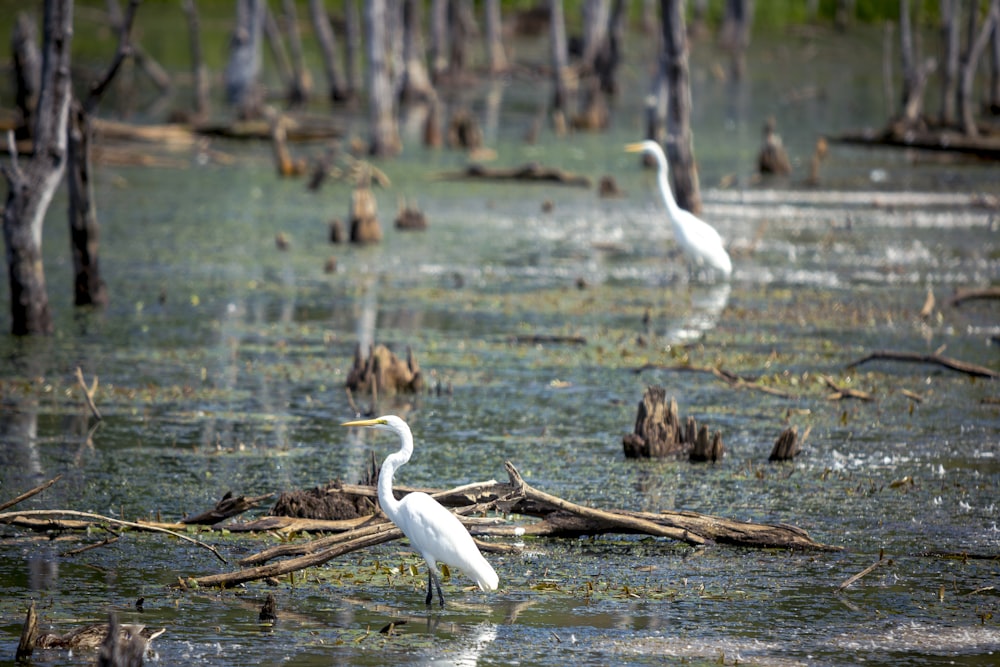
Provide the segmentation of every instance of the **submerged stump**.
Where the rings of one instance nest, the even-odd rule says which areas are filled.
[[[382,238],[382,231],[377,216],[377,202],[370,188],[366,186],[358,186],[352,193],[351,205],[349,213],[350,227],[350,241],[357,244],[378,243]]]
[[[801,446],[796,427],[785,428],[776,440],[769,457],[769,461],[787,461],[791,460],[801,452]]]
[[[383,345],[376,345],[370,350],[367,359],[362,356],[361,346],[359,344],[355,349],[354,363],[346,382],[346,387],[353,392],[372,393],[418,393],[423,387],[423,376],[411,349],[407,347],[407,357],[405,361],[398,358],[393,352]]]
[[[318,520],[343,520],[367,516],[373,513],[374,506],[367,498],[343,492],[331,486],[325,488],[321,487],[305,490],[295,490],[281,493],[270,513],[273,516],[280,516]]]
[[[662,458],[672,456],[682,456],[687,453],[691,461],[718,461],[724,456],[724,449],[720,431],[710,435],[706,425],[699,429],[695,419],[690,417],[682,424],[676,401],[672,398],[667,402],[664,388],[657,386],[649,386],[638,406],[634,432],[623,436],[623,447],[626,458]]]

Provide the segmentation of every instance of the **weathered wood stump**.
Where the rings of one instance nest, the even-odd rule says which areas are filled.
[[[447,140],[449,148],[459,148],[471,150],[483,147],[483,133],[475,116],[465,108],[456,110],[451,118],[448,127]]]
[[[329,240],[331,244],[342,244],[345,240],[344,226],[342,222],[339,218],[334,218],[328,222],[328,230]]]
[[[774,117],[769,117],[765,124],[763,132],[763,143],[758,155],[758,171],[763,174],[788,175],[791,171],[791,164],[781,138],[776,131],[776,122]]]
[[[657,386],[649,386],[638,406],[634,432],[623,437],[623,447],[626,458],[661,458],[688,454],[691,461],[719,461],[724,455],[721,433],[717,432],[710,436],[706,425],[699,429],[695,418],[689,417],[683,424],[679,415],[676,401],[672,398],[667,402],[664,388]]]
[[[352,193],[351,205],[349,213],[350,227],[350,241],[357,244],[378,243],[382,238],[382,232],[377,216],[377,202],[370,188],[366,186],[357,186]]]
[[[769,461],[787,461],[791,460],[801,452],[801,448],[796,427],[785,428],[776,440],[769,457]]]
[[[318,520],[343,520],[371,515],[375,509],[373,503],[367,498],[342,492],[331,486],[326,488],[317,487],[312,489],[282,492],[271,511],[271,515]]]
[[[422,211],[415,207],[401,203],[395,222],[396,228],[402,230],[422,231],[427,229],[427,222],[426,217]]]
[[[367,358],[363,358],[360,344],[355,349],[354,364],[348,375],[346,386],[353,392],[371,393],[374,389],[377,394],[410,393],[418,393],[423,387],[423,376],[411,349],[407,348],[407,358],[405,362],[401,360],[385,346],[377,345],[372,348]]]

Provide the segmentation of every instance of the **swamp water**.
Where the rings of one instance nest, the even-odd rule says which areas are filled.
[[[349,189],[332,183],[317,195],[275,177],[267,149],[221,144],[239,163],[175,169],[98,169],[103,268],[113,301],[104,313],[71,314],[63,200],[55,200],[45,232],[48,279],[58,334],[42,342],[0,338],[2,408],[0,494],[4,500],[61,472],[64,479],[19,509],[57,508],[169,520],[210,508],[228,489],[249,496],[359,478],[373,450],[380,459],[398,446],[392,438],[339,428],[353,413],[343,387],[358,340],[412,348],[430,383],[448,391],[380,400],[375,411],[407,417],[417,438],[414,459],[397,474],[399,484],[440,487],[503,477],[506,459],[536,488],[594,507],[691,510],[751,521],[791,523],[843,551],[824,553],[689,547],[658,539],[619,535],[573,540],[526,540],[520,555],[488,556],[501,577],[500,591],[483,595],[458,575],[445,584],[446,609],[423,608],[424,564],[399,542],[360,552],[269,585],[259,581],[230,591],[170,589],[178,578],[225,570],[208,551],[159,535],[128,532],[114,544],[70,557],[64,553],[105,536],[0,531],[0,662],[12,658],[26,607],[34,599],[45,625],[63,633],[117,610],[121,620],[168,630],[153,644],[159,663],[208,665],[748,663],[777,664],[982,664],[998,660],[998,562],[931,554],[1000,553],[1000,413],[997,384],[932,366],[883,362],[846,367],[876,349],[934,352],[996,368],[997,309],[987,302],[949,308],[945,299],[955,288],[996,284],[1000,273],[997,211],[971,204],[974,194],[1000,195],[995,165],[833,145],[819,190],[799,186],[816,134],[882,122],[881,87],[864,68],[876,56],[869,39],[855,48],[857,67],[838,69],[823,95],[787,102],[812,79],[774,81],[765,66],[744,92],[711,81],[708,62],[695,62],[696,139],[707,218],[726,237],[736,265],[732,285],[689,285],[673,247],[652,179],[621,146],[642,133],[639,103],[622,104],[611,132],[525,146],[517,140],[538,104],[517,80],[506,91],[511,120],[491,132],[505,166],[536,160],[596,178],[613,173],[626,196],[600,200],[593,190],[436,179],[464,165],[463,156],[411,149],[399,160],[380,164],[394,184],[378,194],[385,241],[367,248],[328,246],[326,222],[346,214]],[[723,433],[727,457],[718,465],[623,460],[621,439],[648,384],[663,384],[687,414]],[[774,112],[798,168],[791,181],[748,186],[761,120]],[[767,465],[772,442],[787,424],[810,430],[803,454],[790,464]],[[732,387],[707,374],[675,370],[686,363],[754,376],[792,398]],[[269,536],[202,535],[232,562],[277,541]],[[399,194],[415,200],[430,221],[425,233],[399,233],[390,224]],[[106,418],[93,436],[73,370],[101,378],[96,399]],[[875,402],[832,401],[822,376],[875,395]],[[33,664],[82,664],[94,656],[42,650]],[[519,343],[518,335],[582,336],[584,345]],[[279,622],[262,628],[256,615],[268,592],[277,597]],[[838,584],[877,561],[881,550],[889,562],[839,593]],[[930,286],[939,304],[928,320],[918,316]],[[278,231],[292,239],[288,251],[274,249]],[[336,274],[322,271],[330,254],[339,261]],[[713,187],[734,172],[739,187]],[[378,630],[405,619],[391,637]]]

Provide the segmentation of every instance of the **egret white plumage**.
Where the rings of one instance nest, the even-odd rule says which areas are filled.
[[[626,145],[625,150],[629,152],[644,152],[652,155],[657,162],[658,168],[658,183],[676,241],[692,265],[696,268],[702,267],[718,272],[727,280],[732,272],[731,260],[723,245],[721,237],[713,227],[690,212],[681,208],[674,198],[668,180],[668,164],[666,156],[658,142],[649,140]]]
[[[413,451],[413,438],[407,423],[397,416],[388,415],[373,419],[345,422],[342,426],[362,426],[395,433],[400,439],[400,450],[386,457],[379,472],[378,495],[382,509],[392,522],[398,526],[409,539],[412,546],[424,559],[428,566],[428,588],[425,603],[430,606],[433,599],[433,589],[436,585],[441,608],[445,604],[437,568],[438,561],[460,570],[476,581],[481,590],[496,590],[499,580],[498,575],[481,553],[469,533],[456,516],[426,493],[418,492],[410,493],[397,501],[392,490],[393,476],[396,469],[409,461]]]

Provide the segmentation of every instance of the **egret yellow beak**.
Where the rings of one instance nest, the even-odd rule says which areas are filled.
[[[343,422],[340,426],[351,427],[364,427],[373,426],[386,423],[384,422],[386,421],[380,418],[372,419]]]
[[[635,143],[630,143],[625,146],[624,149],[627,152],[643,152],[644,148],[643,144],[639,142]]]

